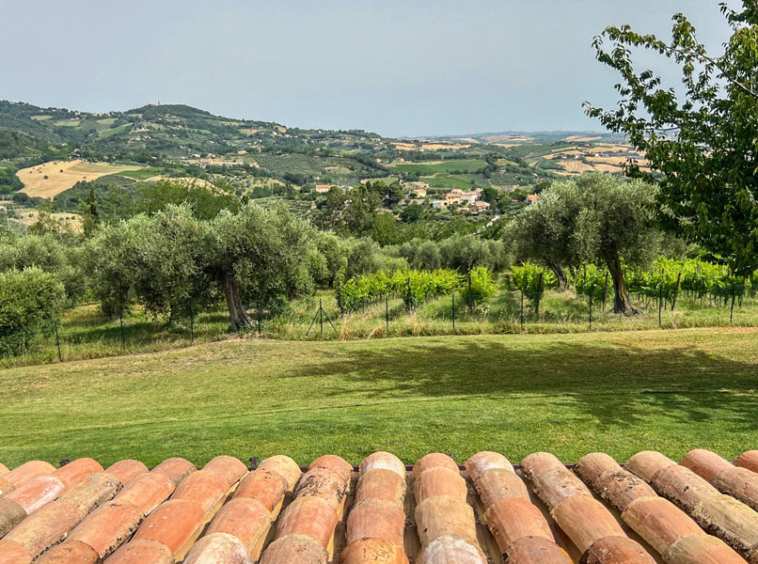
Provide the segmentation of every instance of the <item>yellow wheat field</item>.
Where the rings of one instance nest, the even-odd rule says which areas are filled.
[[[38,197],[52,199],[57,195],[71,188],[79,181],[91,181],[101,177],[126,171],[139,170],[140,166],[115,165],[104,163],[91,163],[78,160],[72,161],[54,161],[17,171],[17,175],[25,186],[21,191],[32,197]]]

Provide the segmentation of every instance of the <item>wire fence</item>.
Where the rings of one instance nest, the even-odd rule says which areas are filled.
[[[689,325],[676,323],[691,313],[677,310],[659,294],[658,299],[636,297],[648,307],[648,313],[640,318],[640,326],[624,326],[620,317],[607,315],[612,310],[613,296],[595,300],[593,296],[562,298],[554,292],[547,306],[529,303],[522,292],[507,291],[493,299],[493,303],[480,303],[459,293],[418,302],[387,294],[372,300],[364,300],[353,312],[341,312],[335,300],[320,297],[300,303],[297,311],[279,311],[260,303],[248,311],[251,322],[247,332],[259,337],[288,340],[349,340],[354,338],[420,335],[540,333],[637,328],[740,325],[758,327],[758,300],[736,291],[730,299],[701,304],[703,308],[694,315],[710,315]],[[32,326],[0,326],[0,366],[11,366],[16,358],[31,363],[73,360],[138,352],[147,352],[221,340],[229,335],[229,313],[222,309],[199,312],[190,307],[189,318],[169,322],[139,313],[108,318],[92,312],[82,316],[67,314],[61,322]],[[555,311],[561,299],[561,308],[572,307],[572,311]],[[734,317],[744,306],[748,311]],[[689,299],[690,309],[697,300]]]

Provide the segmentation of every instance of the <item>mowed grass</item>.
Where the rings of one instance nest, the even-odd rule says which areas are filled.
[[[568,462],[599,449],[623,461],[639,450],[656,449],[676,459],[695,446],[712,449],[729,459],[758,445],[758,328],[723,328],[566,335],[461,336],[338,342],[294,342],[247,339],[204,344],[180,350],[0,371],[3,408],[0,412],[0,461],[12,467],[30,459],[57,460],[91,455],[105,465],[124,458],[138,458],[151,466],[170,456],[183,456],[199,465],[222,452],[246,460],[285,452],[303,465],[325,453],[339,454],[355,464],[372,451],[389,450],[409,464],[431,451],[450,452],[460,462],[481,449],[500,451],[516,462],[530,452],[547,450]]]
[[[32,197],[53,198],[57,195],[71,188],[78,182],[86,180],[92,181],[104,176],[129,171],[140,170],[140,166],[116,165],[105,163],[91,163],[78,160],[71,161],[53,161],[18,171],[17,175],[25,187],[20,191]]]

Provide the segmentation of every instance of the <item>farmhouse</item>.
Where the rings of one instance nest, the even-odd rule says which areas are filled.
[[[316,185],[315,190],[317,193],[322,194],[328,193],[331,189],[333,185],[327,184],[323,184],[325,185]]]
[[[481,189],[476,189],[469,192],[465,192],[461,194],[460,198],[462,203],[469,203],[474,204],[481,196]]]
[[[418,188],[411,191],[411,194],[416,198],[421,199],[425,198],[427,194],[426,190],[422,188]]]
[[[459,190],[453,190],[445,195],[445,200],[450,204],[457,204],[461,203],[461,195],[463,193]]]
[[[434,199],[436,200],[432,200],[431,204],[435,209],[439,209],[441,210],[446,209],[450,206],[452,202],[448,200],[444,200]]]
[[[532,204],[537,202],[540,198],[540,196],[536,194],[530,194],[526,196],[525,201],[528,204]]]

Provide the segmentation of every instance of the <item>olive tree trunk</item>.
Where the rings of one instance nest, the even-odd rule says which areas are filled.
[[[618,313],[627,315],[631,315],[641,313],[632,305],[626,284],[623,271],[618,253],[614,253],[605,257],[607,266],[613,282],[614,290],[614,299],[612,313]]]
[[[221,277],[221,285],[226,299],[230,317],[230,326],[232,330],[237,331],[245,329],[252,329],[254,325],[253,321],[248,314],[242,302],[239,285],[233,274],[225,272]]]
[[[547,266],[551,269],[555,276],[557,280],[557,291],[564,291],[567,289],[568,283],[567,275],[561,266],[553,263],[547,262]]]

